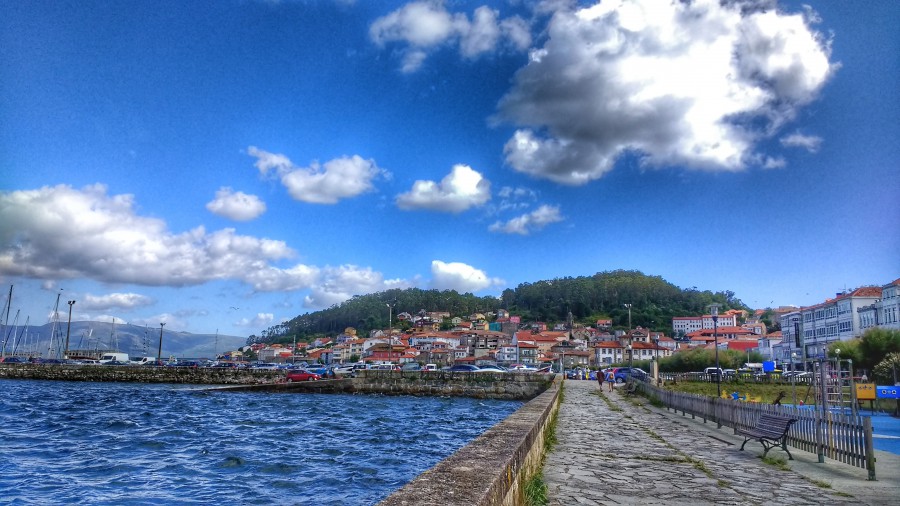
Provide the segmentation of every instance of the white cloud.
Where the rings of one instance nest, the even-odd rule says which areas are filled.
[[[777,158],[769,157],[764,157],[764,158],[761,164],[762,168],[767,169],[778,169],[786,167],[787,164],[785,159],[781,157],[775,157]]]
[[[449,13],[442,2],[428,1],[418,1],[409,3],[385,16],[375,19],[369,30],[370,39],[381,48],[390,43],[401,43],[407,45],[404,51],[402,71],[408,73],[418,70],[431,50],[444,45],[458,44],[460,53],[465,58],[472,59],[495,50],[506,40],[514,50],[523,51],[531,44],[531,37],[527,22],[516,16],[500,20],[498,11],[482,6],[475,9],[471,20],[463,13]]]
[[[257,158],[255,165],[262,176],[268,176],[270,172],[277,176],[294,199],[310,203],[325,204],[333,204],[342,199],[354,197],[374,189],[373,180],[380,175],[387,175],[372,159],[367,160],[357,155],[333,159],[322,165],[315,161],[308,167],[297,167],[284,155],[270,153],[252,146],[247,149],[248,154]]]
[[[489,278],[485,272],[463,263],[455,262],[445,262],[438,260],[432,260],[432,288],[443,290],[455,290],[460,293],[475,292],[494,286],[501,286],[504,282],[498,278]]]
[[[532,232],[543,229],[548,224],[562,221],[563,219],[558,206],[541,205],[537,210],[512,219],[504,223],[498,221],[489,227],[489,231],[511,234],[529,235]]]
[[[130,324],[138,326],[153,327],[159,330],[160,323],[165,323],[164,331],[176,331],[179,329],[184,329],[189,328],[188,321],[170,313],[161,313],[161,314],[144,318],[139,318],[129,321]],[[121,318],[116,321],[122,322]],[[98,319],[94,319],[98,321],[103,321]]]
[[[804,105],[812,101],[838,66],[829,62],[831,44],[810,27],[814,18],[810,13],[788,14],[773,9],[756,9],[741,3],[698,0],[691,2],[659,2],[651,0],[606,0],[586,9],[556,11],[549,25],[547,43],[531,53],[531,62],[517,73],[514,85],[499,105],[499,118],[528,127],[519,129],[504,147],[507,162],[514,170],[566,184],[577,185],[602,177],[624,152],[640,153],[644,164],[652,166],[676,165],[713,170],[740,170],[759,158],[752,152],[758,139],[772,135]]]
[[[404,41],[411,45],[421,47],[429,47],[443,43],[454,34],[453,17],[440,3],[432,2],[412,2],[389,14],[375,20],[370,27],[370,37],[376,44],[383,45],[389,42]]]
[[[459,27],[460,37],[460,51],[462,55],[468,58],[474,58],[480,54],[493,50],[497,43],[501,35],[501,31],[497,21],[498,13],[484,5],[476,9],[471,23],[464,23]]]
[[[275,267],[272,263],[293,257],[296,253],[282,241],[239,235],[231,228],[207,233],[202,226],[183,233],[172,233],[162,220],[136,215],[132,195],[107,195],[105,185],[94,185],[77,190],[65,185],[37,189],[0,193],[0,261],[0,273],[40,279],[88,278],[107,283],[130,283],[148,286],[189,286],[216,280],[235,279],[249,284],[259,291],[304,288],[315,282],[317,268],[301,265],[283,269]]]
[[[251,318],[242,318],[233,324],[237,327],[259,329],[257,328],[264,328],[270,326],[275,319],[273,313],[257,313],[255,317]]]
[[[817,153],[823,140],[821,137],[804,135],[799,132],[796,132],[785,136],[780,139],[781,144],[786,147],[800,147],[805,149],[811,153]]]
[[[235,192],[229,187],[221,187],[216,193],[216,198],[212,201],[206,204],[206,208],[211,212],[217,215],[236,221],[249,221],[258,217],[266,211],[266,205],[257,196],[246,194],[242,192]]]
[[[490,182],[479,173],[467,165],[459,164],[454,166],[451,172],[438,183],[433,181],[417,180],[409,192],[401,194],[396,197],[396,202],[399,207],[406,210],[417,209],[424,209],[445,212],[458,213],[476,206],[484,205],[490,198]]]
[[[317,283],[310,290],[310,294],[304,299],[304,306],[311,308],[326,308],[349,299],[354,296],[386,290],[396,282],[386,282],[383,278],[381,273],[374,271],[370,268],[362,268],[352,265],[343,265],[338,267],[327,267],[322,269],[322,274]]]
[[[153,305],[155,302],[154,298],[134,293],[111,293],[104,295],[98,296],[87,294],[76,300],[75,307],[85,311],[96,310],[120,309],[126,310]]]

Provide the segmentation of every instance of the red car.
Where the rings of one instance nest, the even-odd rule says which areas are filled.
[[[320,375],[304,370],[293,370],[287,372],[286,379],[287,382],[305,381],[313,381],[321,379]]]

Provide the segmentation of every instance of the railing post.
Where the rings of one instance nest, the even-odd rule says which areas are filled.
[[[875,455],[873,443],[873,434],[871,418],[869,417],[863,417],[863,425],[865,445],[866,465],[868,471],[868,475],[867,479],[870,481],[876,481],[875,462]]]
[[[717,397],[714,402],[715,412],[717,425],[717,429],[722,429],[722,414],[723,408],[722,404],[723,402],[721,398]]]

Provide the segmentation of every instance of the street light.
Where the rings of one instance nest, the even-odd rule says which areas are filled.
[[[385,303],[389,310],[389,321],[388,344],[388,361],[390,364],[392,357],[392,305],[388,303]]]
[[[163,329],[165,323],[161,322],[160,325],[160,330],[159,345],[157,359],[157,366],[161,365],[161,351],[162,347]]]
[[[795,407],[797,406],[796,387],[796,380],[797,374],[795,362],[798,355],[794,352],[791,353],[792,363],[792,370],[793,372],[791,377],[792,389],[793,406]]]
[[[633,348],[631,344],[627,345],[627,349],[629,353],[629,367],[633,369]]]
[[[718,339],[717,329],[718,309],[719,304],[710,304],[711,313],[714,324],[715,359],[717,391],[717,396],[721,398],[721,370],[719,366]]]
[[[660,374],[659,351],[659,334],[654,338],[655,348],[656,346],[655,352],[656,358],[655,356],[656,369],[655,373],[656,377],[657,386],[659,386],[661,382]]]
[[[627,303],[622,305],[628,310],[628,333],[629,345],[626,347],[629,351],[629,356],[633,363],[632,349],[633,337],[631,331],[631,325],[632,327],[631,318],[631,313],[632,303]]]

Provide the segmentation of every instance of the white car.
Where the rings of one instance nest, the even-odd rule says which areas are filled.
[[[354,366],[352,365],[343,365],[339,366],[335,366],[333,370],[335,374],[340,374],[345,375],[350,374],[354,372]]]

